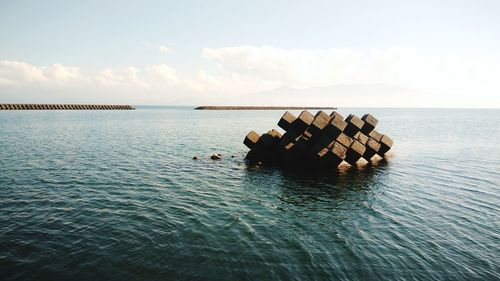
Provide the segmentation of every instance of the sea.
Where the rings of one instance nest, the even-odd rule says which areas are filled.
[[[395,143],[387,159],[367,165],[323,172],[292,170],[246,163],[244,158],[248,151],[242,140],[251,129],[262,134],[275,127],[284,111],[200,111],[186,107],[139,106],[134,111],[0,111],[0,280],[411,280],[500,280],[500,109],[407,109],[385,108],[338,108],[341,115],[370,113],[379,119],[378,131],[391,137]],[[223,155],[218,162],[209,158],[215,152]]]

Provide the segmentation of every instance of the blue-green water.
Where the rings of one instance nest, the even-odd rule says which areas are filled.
[[[341,114],[370,112],[380,119],[379,130],[395,139],[393,154],[388,163],[324,175],[310,175],[270,168],[248,167],[243,160],[246,150],[241,141],[249,130],[264,132],[276,126],[282,111],[194,111],[189,108],[143,108],[133,111],[0,111],[0,280],[177,280],[181,279],[226,280],[496,280],[500,280],[500,110],[340,109]],[[223,161],[208,160],[211,153],[223,153]]]

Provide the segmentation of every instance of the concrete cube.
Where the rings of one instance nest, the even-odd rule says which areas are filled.
[[[345,158],[348,149],[341,144],[337,142],[334,142],[329,151],[330,151],[331,155],[328,160],[329,160],[329,165],[333,167],[338,167],[342,162]]]
[[[252,131],[248,133],[248,134],[245,138],[243,143],[250,149],[253,149],[256,145],[259,139],[260,139],[260,135],[254,131]]]
[[[346,128],[344,129],[343,133],[351,137],[354,137],[356,133],[358,133],[361,129],[363,127],[364,123],[360,118],[353,114],[350,114],[345,120],[347,124]]]
[[[358,140],[358,141],[364,145],[368,142],[369,139],[370,138],[361,132],[358,132],[354,137],[354,139]]]
[[[336,111],[332,111],[332,113],[330,115],[331,118],[336,117],[340,118],[340,119],[344,120],[344,118],[341,114]]]
[[[301,134],[302,133],[306,130],[313,121],[314,117],[309,111],[305,110],[301,112],[301,113],[297,118],[292,124],[293,130]]]
[[[265,149],[267,150],[278,143],[279,142],[279,138],[277,138],[269,133],[266,133],[261,136],[256,144],[256,149]]]
[[[361,119],[364,123],[363,127],[361,128],[361,132],[362,132],[367,135],[375,128],[378,123],[378,119],[377,119],[373,116],[370,114],[364,114]]]
[[[380,142],[381,138],[382,138],[382,134],[381,134],[375,130],[373,130],[367,135],[370,137],[374,139],[375,141]]]
[[[287,131],[289,130],[291,125],[297,118],[291,113],[287,111],[286,111],[282,117],[280,119],[278,123],[278,126],[284,130]]]
[[[346,128],[347,124],[343,119],[341,116],[336,116],[334,115],[330,120],[323,130],[323,134],[325,134],[334,138],[338,137],[343,131]]]
[[[334,154],[338,157],[342,159],[344,159],[346,155],[347,151],[347,147],[338,142],[334,142],[332,146],[330,148],[333,153]]]
[[[310,130],[306,130],[302,135],[302,137],[308,139],[306,140],[311,140],[312,138],[312,134],[308,131]]]
[[[380,141],[381,147],[378,153],[380,156],[384,156],[391,148],[393,144],[393,140],[387,136],[385,135],[383,135]]]
[[[290,143],[295,143],[295,138],[288,132],[287,132],[280,138],[279,145],[280,147],[284,147],[288,145]]]
[[[341,133],[336,139],[336,141],[346,147],[350,147],[354,140],[354,139],[350,137],[343,133]]]
[[[322,146],[325,147],[327,146],[334,141],[335,141],[336,138],[328,134],[321,134],[321,136],[315,140],[315,143],[317,143]]]
[[[379,142],[378,142],[372,138],[369,138],[369,139],[365,146],[366,149],[365,152],[362,157],[368,161],[370,161],[373,156],[379,152],[381,146]]]
[[[307,154],[308,148],[310,144],[310,141],[305,138],[301,137],[299,137],[299,138],[296,142],[289,150],[285,155],[284,160],[286,164],[296,165],[297,164],[304,164],[305,160],[308,158],[306,154]]]
[[[337,167],[343,160],[334,154],[331,149],[325,148],[318,152],[315,158],[316,160],[316,164],[317,164],[321,167],[327,169],[332,169]]]
[[[319,153],[322,149],[327,148],[329,144],[325,145],[322,144],[318,142],[315,142],[311,145],[310,150],[310,151],[313,155]]]
[[[316,137],[320,135],[322,131],[329,122],[330,120],[330,116],[326,113],[322,111],[318,111],[318,112],[315,116],[313,121],[307,130],[314,136]]]
[[[348,149],[346,154],[345,161],[352,165],[356,165],[355,164],[361,157],[365,152],[366,150],[365,146],[355,139]]]
[[[275,138],[276,138],[280,139],[282,136],[282,134],[278,131],[274,129],[270,129],[272,130],[268,131],[268,135],[269,134]]]

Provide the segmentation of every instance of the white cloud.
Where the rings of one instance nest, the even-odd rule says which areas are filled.
[[[7,81],[11,84],[17,84],[25,82],[29,83],[34,82],[41,82],[46,80],[45,76],[42,69],[31,65],[24,62],[14,61],[0,61],[0,76],[2,80]]]
[[[269,81],[273,81],[285,86],[296,88],[301,88],[331,85],[335,83],[344,83],[351,80],[361,57],[361,53],[357,51],[348,49],[310,50],[285,50],[272,47],[264,47],[243,46],[239,47],[234,47],[202,50],[202,57],[217,62],[221,68],[230,72],[256,77],[262,80]]]
[[[0,61],[0,88],[31,87],[48,87],[65,89],[78,87],[102,93],[127,93],[141,97],[148,95],[155,96],[155,101],[170,101],[172,97],[190,96],[194,100],[213,100],[216,104],[219,100],[234,98],[232,102],[245,99],[251,103],[252,93],[265,92],[269,95],[278,95],[273,89],[280,88],[280,100],[287,101],[285,92],[289,92],[295,101],[302,100],[306,103],[317,95],[322,101],[327,97],[330,90],[337,92],[351,86],[347,92],[350,98],[349,106],[378,106],[404,104],[398,102],[395,90],[400,90],[401,101],[405,101],[410,92],[415,97],[421,93],[416,106],[465,106],[470,105],[499,106],[498,97],[500,90],[500,56],[493,54],[458,54],[448,53],[443,55],[427,54],[411,48],[391,48],[364,52],[351,49],[282,49],[271,47],[238,46],[222,48],[206,48],[201,51],[201,56],[209,63],[215,64],[219,68],[197,69],[189,75],[181,75],[173,66],[165,64],[155,64],[142,67],[129,66],[117,68],[104,68],[96,73],[83,76],[78,67],[55,64],[51,66],[36,66],[20,61]],[[374,85],[388,85],[375,91]],[[317,87],[327,87],[318,95]],[[372,89],[374,99],[370,100],[370,93],[364,93]],[[393,89],[388,93],[384,94],[385,89]]]
[[[138,77],[139,69],[132,67],[126,67],[117,69],[107,68],[99,72],[99,74],[93,79],[102,86],[115,88],[122,87],[128,88],[131,87],[148,87],[148,85]]]
[[[264,81],[298,89],[345,84],[384,84],[402,86],[438,94],[452,94],[457,95],[479,90],[500,93],[500,82],[496,77],[500,77],[500,56],[475,54],[456,54],[434,55],[426,54],[410,48],[391,48],[366,52],[349,49],[324,49],[314,50],[292,49],[280,49],[272,47],[239,46],[223,48],[207,48],[202,50],[202,57],[209,60],[216,62],[223,71],[253,78],[258,81]]]
[[[59,64],[55,64],[51,66],[34,66],[27,63],[26,62],[2,60],[0,63],[0,85],[20,85],[22,86],[27,84],[31,85],[35,84],[42,85],[63,85],[83,80],[83,78],[78,67],[72,67]]]
[[[152,91],[161,91],[175,89],[185,91],[195,91],[200,89],[197,84],[188,79],[182,79],[178,77],[176,69],[165,64],[160,64],[156,65],[152,65],[142,68],[129,67],[119,68],[107,68],[99,72],[93,79],[98,84],[104,87],[117,88],[134,88]]]

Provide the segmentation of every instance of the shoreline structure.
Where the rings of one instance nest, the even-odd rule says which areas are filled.
[[[199,106],[194,108],[196,110],[335,110],[338,108],[334,107],[315,107],[293,106]]]
[[[135,107],[131,105],[113,105],[91,104],[0,104],[0,110],[135,110]]]

